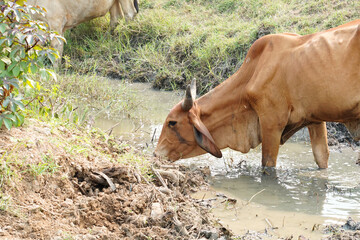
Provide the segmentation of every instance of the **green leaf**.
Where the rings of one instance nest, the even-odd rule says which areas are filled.
[[[10,58],[9,58],[5,56],[3,56],[0,60],[6,64],[9,65],[11,64],[11,62]]]
[[[48,57],[52,63],[53,65],[55,62],[56,56],[52,55],[54,54],[49,54]]]
[[[10,130],[12,126],[12,121],[10,119],[6,118],[4,118],[3,121],[7,129]]]
[[[10,59],[13,59],[14,61],[14,57],[19,50],[19,48],[16,48],[14,46],[10,54]]]
[[[14,122],[15,120],[16,122],[16,117],[12,114],[7,114],[4,116],[8,119],[9,119]]]
[[[13,70],[12,70],[14,77],[18,77],[20,72],[20,68],[18,64],[16,67],[15,66]]]
[[[34,88],[33,84],[34,82],[34,81],[28,78],[27,78],[25,83],[32,88]]]
[[[22,114],[16,113],[15,112],[16,119],[17,117],[17,122],[18,124],[16,125],[21,126],[24,122],[24,116]]]
[[[25,108],[24,104],[20,101],[16,101],[17,103],[17,105],[22,111],[26,109]]]
[[[4,41],[5,43],[7,39],[5,38],[1,39],[0,40],[0,45],[3,45]]]
[[[28,72],[28,63],[24,61],[21,61],[20,63],[21,69],[22,71],[27,72]]]
[[[0,71],[4,71],[5,69],[5,63],[2,61],[0,61]]]
[[[2,105],[5,109],[6,108],[10,102],[10,100],[8,96],[3,102]]]
[[[57,77],[54,71],[48,69],[46,70],[48,74],[48,75],[54,79],[56,81],[57,81]]]
[[[7,28],[7,24],[5,23],[0,23],[0,32],[3,33],[5,32]]]
[[[27,0],[17,0],[17,2],[16,3],[21,6],[24,6],[24,2]]]
[[[33,63],[31,63],[30,70],[31,68],[31,73],[36,73],[38,70],[37,66]]]
[[[12,71],[12,69],[16,66],[17,62],[12,62],[8,68],[7,67],[7,71]]]

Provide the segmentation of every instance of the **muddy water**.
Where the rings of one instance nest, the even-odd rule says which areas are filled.
[[[141,83],[133,83],[128,86],[140,99],[140,106],[136,110],[132,112],[132,117],[124,116],[116,119],[110,116],[96,119],[95,126],[106,131],[112,129],[112,134],[120,137],[125,140],[129,140],[139,146],[148,147],[154,147],[155,142],[161,131],[162,123],[168,114],[170,109],[177,103],[180,101],[183,96],[183,91],[179,92],[159,91],[152,89],[151,84]],[[111,80],[111,82],[116,88],[116,81]]]
[[[262,231],[266,228],[275,227],[271,234],[278,236],[303,235],[312,239],[320,239],[324,234],[321,227],[315,231],[311,231],[314,227],[323,226],[327,224],[343,224],[347,218],[360,219],[360,167],[355,163],[359,154],[352,149],[343,147],[341,151],[337,148],[331,149],[329,164],[329,168],[325,170],[318,170],[314,162],[310,145],[303,142],[290,142],[281,147],[278,162],[278,167],[274,170],[267,169],[264,173],[260,167],[261,151],[261,146],[247,154],[241,154],[226,150],[224,160],[217,160],[213,157],[184,160],[187,164],[210,165],[212,169],[212,188],[214,192],[221,192],[231,198],[236,199],[238,203],[230,209],[225,204],[219,204],[214,213],[222,219],[220,220],[237,234],[245,234],[247,230]],[[196,196],[200,198],[211,198],[214,194],[210,191]]]
[[[237,234],[242,234],[248,230],[261,231],[270,226],[275,227],[274,234],[302,234],[316,240],[322,235],[321,231],[311,231],[315,224],[339,223],[343,224],[345,219],[350,216],[357,220],[360,220],[360,166],[355,164],[358,154],[354,149],[347,147],[335,147],[331,149],[329,164],[329,168],[325,170],[318,170],[313,159],[311,147],[308,143],[305,131],[285,144],[280,149],[276,170],[267,170],[263,173],[260,166],[261,160],[261,146],[244,155],[230,150],[223,150],[224,156],[221,160],[207,154],[196,158],[178,161],[179,164],[202,166],[210,166],[212,174],[212,191],[201,193],[201,198],[211,197],[214,192],[221,192],[238,200],[237,205],[230,209],[221,203],[214,209],[214,213]],[[101,119],[96,122],[96,126],[106,130],[116,125],[113,130],[113,134],[124,137],[144,147],[151,152],[161,131],[161,126],[171,107],[183,97],[182,93],[165,92],[152,90],[150,85],[142,84],[134,84],[130,87],[143,98],[144,108],[137,119],[129,119],[125,117],[121,119]]]

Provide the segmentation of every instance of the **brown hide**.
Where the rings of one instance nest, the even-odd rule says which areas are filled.
[[[360,109],[360,19],[335,28],[314,34],[303,36],[292,34],[278,34],[265,36],[255,42],[250,49],[240,69],[228,79],[208,93],[195,101],[189,112],[194,111],[198,119],[205,125],[219,150],[228,147],[245,153],[262,142],[262,166],[276,166],[279,145],[283,143],[297,131],[304,126],[308,127],[315,160],[320,168],[327,168],[329,154],[327,144],[325,121],[344,122],[356,139],[360,137],[359,123]],[[172,160],[200,155],[205,152],[203,147],[199,146],[192,131],[193,123],[191,115],[179,107],[174,107],[169,114],[165,122],[156,150],[155,155],[168,157]],[[168,121],[175,122],[176,130],[179,136],[186,141],[181,142],[168,127]],[[172,139],[171,145],[167,140]]]

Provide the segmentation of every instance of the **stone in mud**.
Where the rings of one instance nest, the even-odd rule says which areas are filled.
[[[156,220],[160,219],[163,215],[164,212],[162,206],[161,207],[161,203],[157,202],[154,202],[153,204],[152,202],[151,211],[151,218],[155,220]]]
[[[360,141],[355,141],[352,137],[347,129],[344,124],[340,123],[329,122],[325,125],[327,126],[328,135],[329,145],[337,145],[340,143],[344,144],[348,144],[356,146],[360,146]]]
[[[360,230],[360,222],[358,222],[354,221],[350,216],[344,226],[345,229],[352,230]]]
[[[215,240],[219,239],[219,234],[218,234],[216,229],[211,229],[213,230],[203,230],[200,235],[204,236],[206,239]]]

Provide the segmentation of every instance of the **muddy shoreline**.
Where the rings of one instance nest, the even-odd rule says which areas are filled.
[[[0,131],[0,143],[3,159],[1,168],[2,178],[1,184],[0,239],[275,239],[268,227],[259,232],[251,231],[236,237],[213,216],[212,211],[215,202],[207,197],[197,198],[192,197],[198,190],[208,190],[207,179],[210,173],[208,168],[193,168],[175,165],[146,156],[151,164],[147,171],[143,171],[144,166],[128,162],[121,163],[115,159],[128,153],[137,154],[137,150],[126,145],[118,139],[82,129],[69,129],[62,126],[56,126],[29,118],[30,124],[24,127]],[[358,223],[351,222],[352,229],[345,226],[327,226],[326,230],[331,235],[325,239],[355,239],[359,236]],[[215,200],[219,200],[228,207],[237,203],[220,193]],[[297,239],[302,236],[295,235],[280,237],[276,239]],[[42,166],[41,175],[32,171]],[[13,174],[6,175],[5,168]]]
[[[0,238],[5,239],[202,239],[226,239],[229,233],[221,227],[212,216],[209,209],[200,205],[190,197],[192,193],[207,186],[206,181],[207,169],[191,169],[168,164],[151,158],[151,167],[144,171],[144,167],[136,163],[121,163],[115,159],[130,152],[132,156],[140,154],[115,138],[107,137],[90,132],[90,138],[84,136],[83,129],[70,129],[50,125],[30,118],[31,125],[6,131],[0,130],[0,143],[3,159],[1,169],[2,179],[1,183]],[[5,168],[14,174],[6,175]]]

